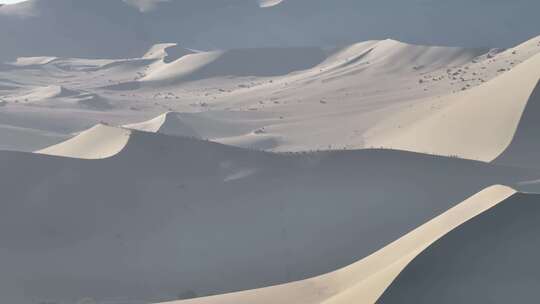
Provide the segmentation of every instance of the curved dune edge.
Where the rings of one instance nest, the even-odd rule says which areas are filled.
[[[280,4],[285,0],[258,0],[260,8],[267,8],[275,6]]]
[[[540,242],[538,235],[540,228],[540,195],[531,193],[518,193],[496,206],[458,227],[442,237],[419,254],[397,277],[378,300],[377,304],[413,303],[418,304],[491,303],[536,303],[538,298],[538,280],[540,269],[537,261]]]
[[[375,303],[385,290],[405,267],[419,254],[437,240],[465,222],[493,207],[516,193],[515,189],[500,185],[494,185],[483,190],[442,214],[364,259],[354,264],[331,273],[309,279],[276,286],[227,294],[180,301],[169,302],[167,303],[198,304],[270,304],[287,303],[310,304],[320,303],[329,304]]]
[[[376,126],[366,133],[366,142],[368,146],[393,148],[394,149],[441,155],[452,155],[489,162],[494,160],[509,147],[515,135],[529,100],[540,77],[540,53],[520,64],[512,70],[481,85],[470,90],[428,101],[412,109],[401,112]]]
[[[81,133],[73,138],[58,144],[35,152],[36,153],[56,156],[85,159],[104,159],[114,156],[122,151],[126,146],[133,131],[121,128],[99,124]]]
[[[181,136],[186,137],[201,138],[200,134],[194,129],[182,120],[181,113],[177,112],[173,112],[169,111],[152,119],[142,122],[133,124],[123,125],[124,128],[136,130],[153,133],[158,133],[173,136]]]
[[[124,125],[123,127],[129,129],[133,129],[142,131],[155,133],[159,132],[162,127],[165,123],[167,119],[169,112],[168,112],[151,119],[143,122]]]

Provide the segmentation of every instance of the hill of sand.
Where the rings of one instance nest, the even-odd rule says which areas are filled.
[[[536,261],[540,247],[537,235],[540,216],[540,196],[531,194],[515,194],[496,206],[460,226],[443,237],[426,249],[413,260],[398,277],[377,303],[478,303],[482,302],[497,303],[517,302],[521,303],[534,302],[538,297],[537,287],[540,270]]]
[[[124,128],[132,129],[149,132],[159,133],[167,135],[191,137],[200,138],[200,135],[190,126],[183,121],[181,113],[167,112],[151,120],[135,124],[125,125]]]
[[[414,286],[419,276],[425,285],[417,285],[419,290],[415,293],[410,293],[407,283],[400,285],[400,280],[416,262],[415,259],[411,264],[392,286],[396,286],[403,293],[394,297],[395,301],[387,301],[385,297],[378,301],[379,297],[408,263],[420,254],[419,260],[430,251],[428,247],[442,237],[443,240],[464,229],[460,225],[469,226],[466,222],[478,216],[489,217],[483,213],[491,213],[490,209],[514,195],[515,190],[504,186],[492,186],[476,194],[364,259],[347,267],[328,274],[302,281],[261,289],[197,299],[175,302],[184,304],[238,304],[279,303],[290,302],[306,304],[327,303],[331,304],[362,303],[404,303],[413,302],[430,303],[439,302],[448,293],[445,284],[440,284],[440,290],[430,293],[434,297],[427,301],[417,295],[423,294],[440,279],[440,274],[433,265],[452,269],[452,265],[447,264],[445,258],[432,254],[438,259],[416,273],[416,277],[409,278],[409,284]],[[462,247],[457,242],[441,251],[444,257],[460,256],[462,261],[469,261],[470,270],[476,264],[455,251]],[[486,289],[476,300],[480,301],[489,293]],[[468,301],[469,297],[459,298],[459,294],[455,299],[459,302]],[[431,267],[428,271],[434,272],[432,277],[424,274],[427,267]],[[485,273],[477,271],[479,280],[486,277]],[[460,270],[453,269],[452,272],[459,274]],[[474,244],[474,237],[470,237],[471,244]],[[479,233],[478,238],[482,240],[483,234]],[[475,242],[474,247],[483,248]],[[456,281],[463,282],[456,275]],[[536,248],[533,252],[538,253],[538,245]],[[477,285],[468,285],[472,289]],[[514,294],[505,294],[511,298]],[[403,301],[409,296],[410,300]],[[513,217],[507,214],[508,219]],[[529,288],[529,292],[535,291]]]
[[[268,7],[272,7],[277,5],[284,1],[282,0],[258,0],[259,2],[259,6],[264,8]]]
[[[494,162],[515,166],[539,168],[539,162],[540,142],[536,134],[539,126],[538,119],[540,112],[540,78],[530,97],[525,108],[517,129],[512,141],[508,147]]]
[[[367,144],[373,146],[383,146],[391,148],[443,155],[456,155],[461,157],[486,161],[492,161],[504,151],[510,145],[527,105],[530,104],[529,110],[534,109],[536,93],[534,91],[540,78],[540,55],[536,55],[510,71],[484,84],[470,90],[437,99],[430,99],[423,104],[417,105],[392,117],[387,119],[373,129],[367,136]],[[532,137],[525,141],[537,142],[536,138]],[[538,116],[537,112],[529,115]]]
[[[448,44],[457,31],[462,45],[476,46],[494,37],[463,38],[462,34],[479,28],[507,26],[520,9],[514,2],[511,15],[504,8],[509,4],[468,6],[468,15],[446,4],[443,17],[438,6],[391,0],[399,16],[386,14],[387,4],[368,5],[357,1],[193,0],[33,0],[0,9],[0,85],[0,302],[19,304],[52,303],[155,303],[200,297],[182,303],[204,304],[279,303],[322,304],[427,302],[434,303],[481,302],[492,294],[494,302],[533,302],[537,274],[533,257],[538,251],[534,237],[536,196],[516,193],[540,192],[538,124],[540,84],[540,36],[508,49],[435,46],[408,43],[384,37],[395,37],[410,41]],[[535,9],[523,12],[510,40],[522,38],[533,29]],[[491,18],[489,24],[466,21],[478,9]],[[365,11],[383,9],[385,18],[360,17]],[[396,24],[407,24],[396,33],[387,31],[388,15]],[[380,38],[358,43],[355,37]],[[423,18],[409,18],[420,11]]]
[[[104,125],[96,125],[96,126],[88,130],[69,140],[47,148],[38,151],[36,153],[75,158],[88,159],[101,159],[110,157],[116,155],[124,148],[128,141],[130,136],[130,131],[119,128],[111,127]]]
[[[288,48],[284,49],[274,48],[266,49],[247,49],[192,53],[194,54],[187,54],[172,62],[161,66],[151,71],[148,75],[141,79],[142,82],[163,82],[167,84],[171,84],[180,81],[189,81],[213,78],[221,76],[237,77],[242,76],[260,76],[258,77],[270,76],[285,75],[291,72],[310,68],[321,62],[324,58],[324,52],[318,48]]]
[[[52,116],[65,127],[59,134],[67,137],[102,121],[115,125],[128,125],[150,120],[169,112],[182,113],[182,121],[193,129],[201,138],[241,147],[274,151],[298,151],[371,148],[384,146],[421,152],[436,153],[487,160],[499,155],[514,135],[510,125],[518,120],[522,109],[534,86],[535,56],[540,50],[540,38],[535,38],[506,51],[413,45],[390,39],[357,43],[345,47],[309,48],[269,48],[216,51],[194,51],[172,43],[153,45],[142,58],[122,59],[103,59],[57,58],[53,60],[22,58],[28,65],[7,64],[0,68],[0,78],[5,90],[0,91],[0,102],[4,109],[21,117],[40,115],[42,120]],[[479,109],[467,109],[471,114],[460,118],[460,125],[473,126],[475,121],[486,120],[466,137],[455,137],[461,131],[458,127],[451,134],[452,122],[438,121],[438,116],[447,117],[446,110],[460,111],[457,100],[469,107],[476,103]],[[509,129],[505,129],[499,139],[483,135],[497,126],[486,115],[506,110],[511,89],[505,90],[507,84],[516,88],[518,100],[508,112]],[[502,91],[492,111],[484,111],[485,97],[493,89]],[[28,151],[28,147],[10,139],[2,144],[9,149]],[[0,124],[32,129],[31,123],[22,118],[16,125],[0,120]],[[449,138],[448,144],[432,140],[430,136]],[[505,82],[504,77],[520,83],[515,86]],[[58,89],[73,92],[73,96],[58,93]],[[415,128],[422,128],[418,138],[409,136],[417,133]],[[466,101],[478,98],[484,99],[479,103]],[[437,121],[431,129],[430,119]],[[43,132],[43,143],[49,137]]]
[[[256,288],[300,280],[330,272],[360,260],[448,209],[484,187],[497,183],[509,184],[539,178],[535,172],[470,161],[395,151],[376,150],[331,152],[303,154],[273,154],[245,150],[197,140],[103,126],[97,126],[68,141],[40,152],[51,155],[0,151],[0,182],[3,186],[4,210],[0,219],[0,236],[7,251],[0,251],[2,273],[19,275],[0,275],[2,298],[13,303],[31,301],[75,302],[90,295],[97,301],[129,301],[159,302],[196,295],[202,296]]]
[[[347,0],[324,1],[310,0],[281,1],[275,0],[237,0],[233,2],[209,0],[188,0],[174,1],[152,0],[32,0],[0,7],[0,29],[10,29],[0,32],[0,40],[3,46],[0,61],[13,60],[17,57],[49,56],[91,58],[121,58],[141,56],[151,45],[163,42],[178,42],[195,49],[207,50],[249,48],[345,45],[355,41],[389,37],[413,43],[475,47],[492,46],[507,47],[536,35],[540,24],[535,15],[540,5],[533,1],[499,2],[495,5],[487,6],[481,0],[468,3],[466,14],[461,3],[431,3],[427,6],[422,0],[408,3],[398,0],[388,0],[367,5],[362,2]],[[388,6],[402,14],[387,14]],[[490,16],[487,21],[477,16]],[[508,23],[513,27],[510,35],[508,29]],[[520,22],[516,22],[514,16],[520,16]]]

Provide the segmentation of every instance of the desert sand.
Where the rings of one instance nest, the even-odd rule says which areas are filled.
[[[0,42],[0,302],[19,304],[134,304],[153,303],[220,304],[473,303],[535,302],[540,268],[536,267],[540,182],[540,141],[538,137],[540,108],[540,36],[534,30],[538,18],[525,18],[537,11],[522,4],[487,6],[472,2],[466,15],[450,2],[440,17],[441,5],[392,4],[400,16],[387,15],[381,3],[364,8],[356,1],[282,0],[197,1],[125,0],[32,0],[0,8]],[[484,19],[472,18],[480,10],[493,18],[485,35],[477,34]],[[510,36],[502,27],[519,11],[521,17]],[[397,31],[389,23],[407,24]],[[377,18],[361,15],[371,10]]]
[[[493,186],[483,190],[378,251],[362,260],[347,267],[325,275],[306,280],[268,288],[198,299],[175,302],[172,303],[280,303],[286,302],[307,304],[312,303],[331,303],[335,304],[346,303],[387,303],[384,297],[378,302],[379,297],[388,286],[403,269],[407,265],[420,254],[425,255],[424,250],[433,243],[471,219],[485,212],[513,195],[515,190],[502,186]],[[397,303],[403,303],[404,296],[395,296]],[[460,246],[453,246],[451,251]],[[428,282],[429,278],[422,275]],[[420,290],[416,294],[424,293]],[[425,303],[434,303],[427,300]]]

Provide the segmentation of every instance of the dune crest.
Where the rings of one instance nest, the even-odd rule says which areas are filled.
[[[99,124],[87,130],[82,132],[73,138],[59,144],[37,151],[36,153],[73,158],[90,159],[102,159],[111,157],[117,154],[124,149],[128,142],[131,134],[129,130],[115,127],[111,127],[103,124]]]
[[[257,0],[259,4],[260,7],[265,8],[272,7],[278,5],[284,1],[285,0]]]
[[[124,125],[124,128],[138,130],[148,132],[159,133],[167,135],[200,138],[200,135],[190,126],[182,121],[182,113],[171,112],[167,112],[150,120],[144,122],[132,124]]]
[[[323,61],[325,55],[322,49],[318,48],[298,47],[300,48],[276,48],[244,49],[221,51],[203,52],[188,54],[168,64],[157,66],[150,71],[147,76],[141,79],[141,82],[161,82],[167,84],[171,84],[184,81],[191,81],[224,76],[242,77],[253,76],[257,76],[261,77],[270,76],[285,75],[294,71],[303,70],[313,67]]]
[[[538,299],[538,279],[540,271],[537,261],[540,245],[537,235],[540,221],[540,196],[536,194],[527,194],[519,193],[511,196],[501,203],[458,227],[438,240],[416,257],[400,274],[377,303],[384,304],[416,302],[420,304],[435,303],[447,304],[454,303],[532,303]],[[415,296],[421,293],[421,297]]]

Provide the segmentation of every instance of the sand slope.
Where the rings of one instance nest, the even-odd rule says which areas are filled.
[[[515,166],[539,168],[539,163],[540,141],[537,135],[540,126],[538,117],[540,116],[540,78],[528,101],[518,127],[510,145],[494,162],[504,164]]]
[[[136,124],[131,124],[123,126],[126,128],[149,132],[159,133],[167,135],[180,136],[193,137],[200,138],[200,135],[190,126],[183,121],[181,113],[167,112],[151,120]]]
[[[540,210],[540,196],[531,194],[516,194],[495,207],[457,228],[429,247],[409,264],[377,303],[522,303],[535,302],[538,298],[538,288],[540,269],[536,260],[540,249],[538,237]]]
[[[480,86],[464,92],[434,100],[429,100],[423,104],[402,112],[373,128],[366,136],[367,145],[391,147],[399,149],[446,155],[456,155],[462,157],[487,161],[492,161],[508,147],[513,138],[531,95],[540,78],[540,55],[536,55],[512,70]],[[534,137],[528,140],[535,141]]]
[[[7,65],[0,69],[0,78],[5,90],[0,91],[0,104],[23,117],[29,113],[47,118],[54,115],[71,133],[82,129],[75,119],[89,121],[84,127],[105,121],[115,125],[130,125],[169,112],[190,113],[182,119],[202,137],[242,147],[278,151],[294,151],[371,148],[390,145],[389,141],[397,141],[396,147],[420,152],[454,154],[472,154],[484,153],[491,157],[499,148],[486,148],[485,144],[503,146],[503,140],[484,138],[485,129],[494,129],[490,123],[474,127],[471,137],[482,137],[482,141],[465,137],[467,141],[476,140],[471,146],[455,138],[462,130],[457,127],[452,137],[458,144],[448,148],[438,142],[451,123],[442,124],[440,133],[435,127],[431,135],[421,124],[448,106],[456,104],[455,100],[473,99],[472,93],[482,84],[499,88],[509,94],[504,85],[490,85],[492,80],[516,71],[523,66],[530,66],[533,74],[535,70],[529,59],[540,51],[537,37],[507,51],[414,45],[390,39],[357,43],[343,47],[307,48],[268,48],[221,51],[193,51],[172,43],[153,45],[142,58],[113,60],[103,59],[57,58],[49,62],[42,58],[27,58],[28,66]],[[416,143],[414,126],[418,125],[427,134],[419,139],[423,143]],[[56,87],[80,93],[72,96],[59,95]],[[508,121],[515,121],[519,106],[508,112]],[[522,90],[512,84],[521,95],[526,95],[526,82],[520,82]],[[467,109],[471,113],[497,113],[501,109],[490,111]],[[28,129],[34,128],[22,119],[16,125]],[[14,142],[8,149],[25,149]],[[488,117],[471,116],[469,120],[477,121]],[[485,89],[479,98],[489,97],[489,90]],[[511,131],[505,130],[501,138],[511,137]],[[491,109],[492,104],[477,107]],[[465,87],[467,92],[455,93]],[[432,150],[430,145],[440,147]]]
[[[163,82],[167,84],[171,84],[182,81],[190,81],[223,76],[235,77],[246,76],[260,76],[258,77],[270,76],[285,75],[291,72],[311,68],[324,60],[325,53],[320,48],[267,48],[265,49],[243,49],[223,51],[204,52],[188,54],[173,62],[160,66],[149,72],[149,74],[140,80],[144,83],[149,82]]]
[[[37,153],[44,154],[68,157],[86,159],[100,159],[114,156],[122,150],[128,142],[130,135],[130,131],[124,129],[106,126],[101,124],[102,125],[97,125],[90,129],[85,131],[69,140],[47,148],[37,151]]]
[[[141,56],[149,46],[161,42],[180,42],[195,49],[216,49],[305,46],[322,45],[342,45],[368,39],[389,37],[414,43],[446,45],[481,46],[509,46],[538,34],[539,23],[534,13],[539,7],[535,2],[501,3],[487,7],[481,2],[470,3],[464,15],[462,3],[434,3],[428,6],[421,2],[407,3],[397,0],[388,0],[384,3],[374,3],[367,6],[363,3],[348,0],[320,1],[306,0],[286,1],[268,8],[261,8],[259,4],[274,4],[279,1],[237,0],[233,3],[211,0],[154,1],[150,0],[96,0],[89,2],[85,0],[33,0],[16,5],[7,5],[0,8],[0,28],[10,29],[0,34],[0,40],[3,44],[2,60],[23,56],[45,56],[100,58],[121,58]],[[486,15],[499,22],[483,21],[479,15]],[[386,14],[387,7],[392,7],[401,14]],[[506,24],[512,24],[512,35],[508,35]],[[522,17],[518,24],[513,18],[514,14]],[[127,3],[140,4],[140,10]],[[490,34],[486,34],[485,27],[490,27]]]
[[[0,219],[0,236],[7,251],[0,251],[0,263],[4,273],[17,275],[0,275],[2,299],[12,303],[34,301],[77,301],[89,295],[100,301],[125,299],[152,302],[172,300],[186,294],[209,295],[256,288],[309,278],[341,268],[367,256],[490,184],[538,179],[537,173],[474,162],[393,151],[375,150],[286,155],[250,151],[192,139],[98,126],[73,139],[41,152],[80,158],[110,158],[91,160],[15,152],[0,152],[0,182],[3,186],[4,212]],[[24,286],[24,291],[14,286]]]
[[[360,303],[375,303],[380,295],[399,273],[414,257],[439,238],[450,232],[466,222],[503,201],[515,193],[513,189],[502,186],[493,186],[478,193],[437,217],[431,220],[370,256],[350,266],[322,276],[306,280],[273,287],[212,297],[177,302],[173,303],[213,304],[217,303],[221,304],[262,303],[266,304],[275,303],[298,303],[302,304],[321,303],[333,304]],[[411,300],[410,304],[422,292],[418,291]],[[452,252],[460,246],[456,245],[448,252]],[[395,303],[410,303],[399,300]],[[426,303],[432,303],[437,302],[434,300]]]

